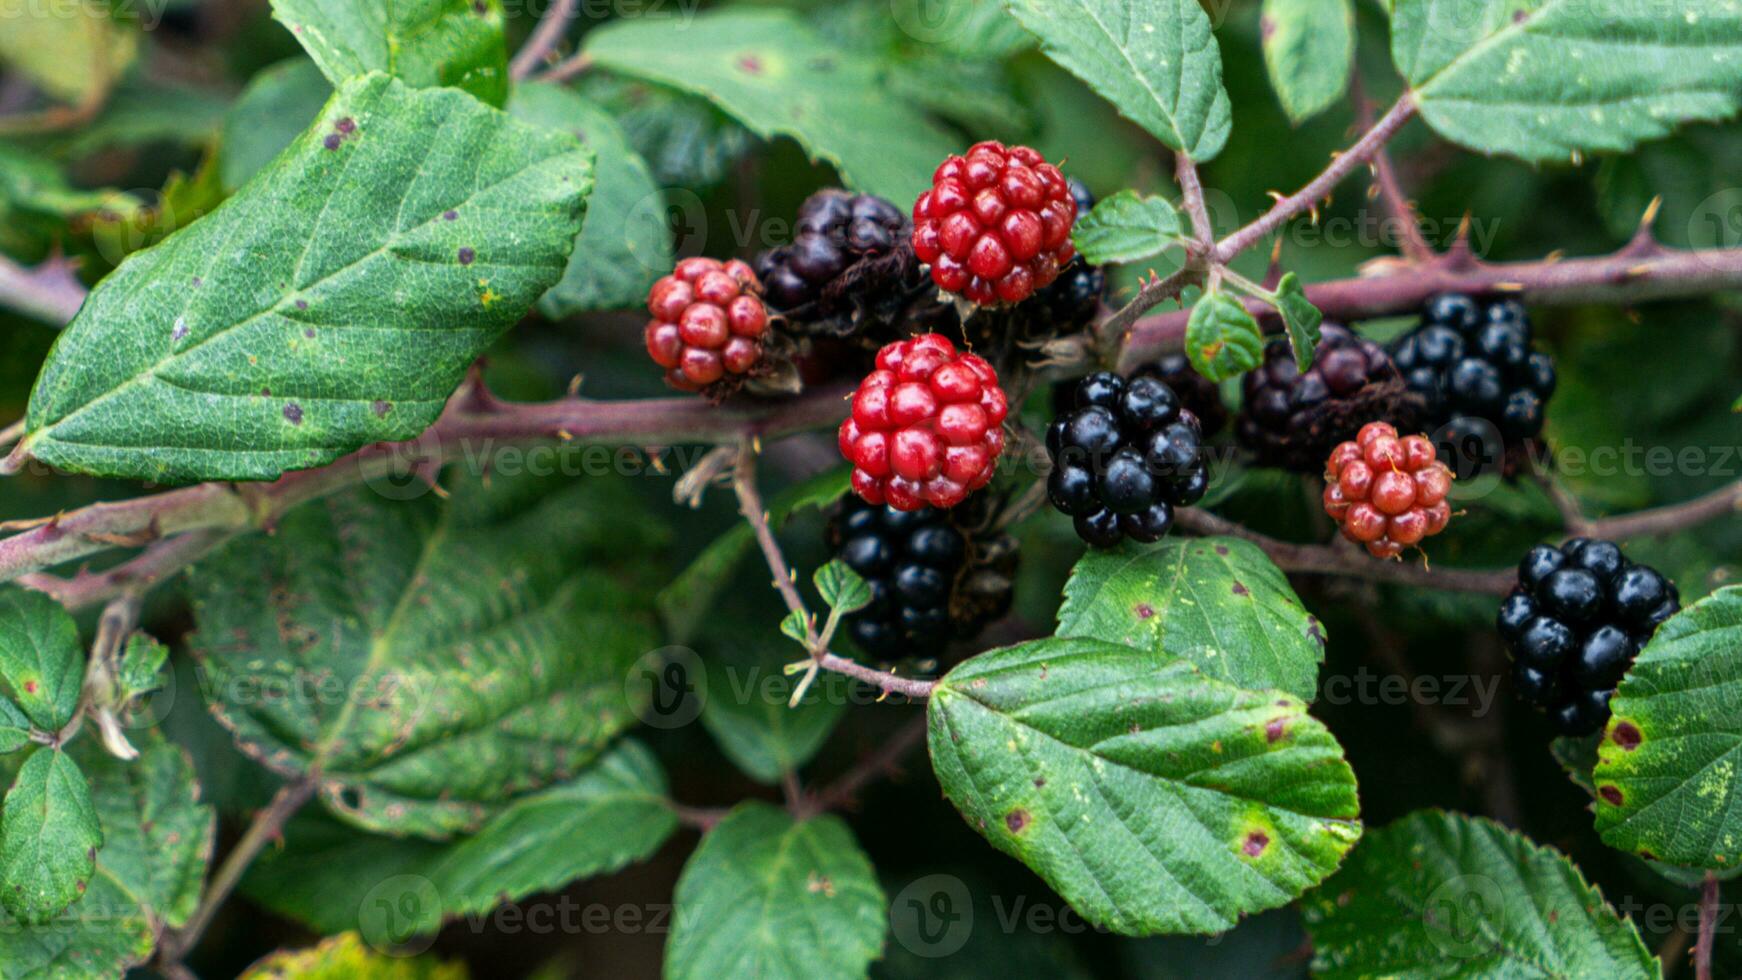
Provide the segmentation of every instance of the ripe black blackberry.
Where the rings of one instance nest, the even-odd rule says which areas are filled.
[[[1202,435],[1196,418],[1183,410],[1176,391],[1155,377],[1138,377],[1127,381],[1107,371],[1085,378],[1077,387],[1074,410],[1056,419],[1046,433],[1046,446],[1053,465],[1047,488],[1053,507],[1072,516],[1078,536],[1093,547],[1111,548],[1127,537],[1145,543],[1159,541],[1172,527],[1175,508],[1198,502],[1209,487],[1208,467],[1201,448]]]
[[[1135,376],[1157,378],[1169,386],[1180,398],[1182,411],[1191,413],[1197,419],[1202,435],[1209,436],[1219,431],[1227,424],[1228,412],[1221,398],[1219,385],[1198,373],[1184,354],[1171,354],[1151,364],[1142,365],[1134,372]]]
[[[885,328],[899,319],[906,305],[925,290],[926,279],[908,241],[912,229],[908,217],[890,201],[871,195],[855,195],[839,189],[825,189],[810,196],[800,207],[792,243],[763,251],[754,263],[769,305],[801,334],[844,336],[864,330],[870,323]]]
[[[1390,358],[1378,343],[1361,338],[1341,324],[1324,322],[1313,363],[1305,374],[1298,370],[1289,342],[1279,337],[1266,346],[1263,365],[1243,378],[1243,403],[1234,428],[1239,442],[1253,453],[1260,464],[1303,473],[1322,473],[1326,458],[1337,445],[1353,439],[1367,422],[1388,421],[1404,432],[1415,428],[1405,389]]]
[[[1433,298],[1424,309],[1420,326],[1397,341],[1391,356],[1420,407],[1424,424],[1435,431],[1436,448],[1461,479],[1496,470],[1513,473],[1522,452],[1541,432],[1546,404],[1555,389],[1556,373],[1552,358],[1532,347],[1532,326],[1523,305],[1511,298],[1482,303],[1464,294],[1446,294]]]
[[[1518,567],[1518,584],[1502,603],[1496,622],[1514,660],[1514,682],[1521,698],[1546,711],[1558,732],[1573,736],[1588,735],[1602,728],[1609,718],[1609,699],[1633,660],[1662,622],[1679,611],[1679,594],[1674,585],[1652,568],[1628,561],[1614,543],[1576,537],[1558,548],[1540,545],[1530,550]]]
[[[838,557],[866,580],[874,596],[870,605],[844,619],[846,632],[866,655],[888,662],[906,661],[918,673],[933,670],[951,640],[970,637],[992,620],[1009,611],[1017,553],[1015,539],[992,531],[989,498],[981,493],[951,511],[932,508],[903,512],[884,505],[872,505],[849,493],[829,526],[829,537]]]

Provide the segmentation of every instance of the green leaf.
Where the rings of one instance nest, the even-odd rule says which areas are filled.
[[[803,645],[807,645],[809,641],[807,634],[808,620],[804,613],[797,610],[792,610],[782,618],[779,628],[783,634]]]
[[[1073,242],[1088,263],[1138,263],[1183,242],[1178,212],[1168,201],[1158,196],[1141,196],[1134,190],[1126,189],[1099,201],[1091,211],[1077,220],[1072,233]]]
[[[36,383],[21,451],[63,470],[174,483],[213,479],[265,481],[292,469],[321,465],[370,442],[411,438],[433,422],[469,364],[559,279],[578,234],[591,181],[590,154],[563,135],[538,132],[456,91],[411,89],[378,73],[344,85],[313,128],[223,206],[156,247],[137,254],[98,286],[60,338]]]
[[[0,918],[0,958],[7,980],[57,980],[114,977],[149,958],[160,930],[185,926],[198,903],[215,838],[215,817],[211,807],[201,804],[193,766],[184,749],[165,741],[155,730],[131,733],[142,754],[130,763],[106,755],[95,737],[78,740],[69,750],[91,782],[87,805],[92,807],[104,839],[83,897],[68,913],[42,926],[23,925]],[[84,780],[70,760],[63,763],[82,787]]]
[[[362,926],[366,938],[399,942],[413,935],[433,933],[444,919],[485,913],[504,902],[560,890],[574,880],[611,873],[652,855],[678,826],[666,798],[667,784],[656,757],[642,744],[627,739],[613,747],[575,778],[514,801],[472,834],[447,843],[363,833],[313,811],[298,816],[287,828],[285,848],[263,855],[244,880],[242,890],[265,907],[327,933]]]
[[[1355,44],[1354,10],[1349,0],[1264,0],[1261,22],[1262,46],[1271,82],[1289,119],[1297,125],[1343,98],[1351,76]]]
[[[847,186],[901,202],[913,200],[926,187],[939,160],[959,147],[957,139],[913,108],[890,97],[876,63],[828,44],[789,12],[735,9],[682,18],[632,18],[615,20],[587,33],[584,50],[600,68],[703,95],[761,137],[791,136],[814,158],[834,165]]]
[[[655,279],[671,270],[674,261],[664,194],[614,118],[595,104],[558,85],[530,84],[516,87],[510,109],[514,116],[537,126],[568,132],[596,152],[597,184],[589,201],[586,221],[563,279],[540,300],[539,310],[553,320],[587,312],[642,306]]]
[[[814,584],[825,603],[840,614],[849,614],[864,608],[872,602],[873,597],[869,586],[859,574],[837,558],[818,569],[813,578]]]
[[[747,130],[703,98],[663,86],[603,73],[588,73],[574,85],[589,100],[611,112],[638,153],[646,160],[658,184],[664,187],[685,187],[701,195],[730,175],[755,142]]]
[[[1326,632],[1321,623],[1305,609],[1283,574],[1258,546],[1233,537],[1183,540],[1172,537],[1157,547],[1088,552],[1073,568],[1059,613],[1058,636],[1091,638],[1153,652],[1160,663],[1173,658],[1190,660],[1208,675],[1247,689],[1280,689],[1309,702],[1316,695],[1318,670],[1325,657]]]
[[[1198,0],[1004,0],[1014,17],[1041,41],[1043,53],[1086,83],[1127,117],[1172,149],[1182,150],[1198,162],[1213,158],[1224,146],[1231,127],[1230,102],[1223,84],[1220,54],[1208,18]]]
[[[0,889],[0,903],[12,917],[25,924],[44,924],[84,894],[95,867],[95,852],[104,842],[86,778],[73,761],[58,749],[39,749],[26,760],[4,800],[4,811],[0,815],[0,878],[7,886]]]
[[[355,932],[345,932],[325,939],[310,949],[278,951],[255,963],[240,975],[240,980],[467,980],[469,973],[463,960],[444,961],[434,954],[409,957],[396,952],[385,953],[366,945],[362,936]]]
[[[755,546],[754,535],[747,522],[739,521],[712,542],[677,576],[661,591],[657,599],[662,618],[673,641],[680,643],[689,642],[705,622],[722,589],[726,587],[739,561]],[[782,492],[769,503],[769,519],[771,527],[780,528],[795,512],[809,508],[820,509],[832,503],[848,490],[851,468],[842,467],[827,471]]]
[[[32,728],[29,720],[17,706],[5,694],[0,694],[0,754],[15,752],[29,744]]]
[[[136,632],[128,639],[120,661],[117,677],[119,684],[119,701],[125,703],[160,689],[165,685],[168,676],[165,669],[168,657],[168,647],[143,632]]]
[[[506,798],[569,779],[636,718],[625,680],[637,658],[660,645],[651,624],[650,597],[660,539],[620,484],[598,480],[570,481],[549,494],[542,483],[494,476],[487,486],[475,477],[453,482],[450,499],[387,500],[366,489],[304,505],[288,514],[273,536],[238,540],[195,568],[189,584],[198,628],[193,645],[214,710],[247,752],[282,774],[320,773],[322,798],[339,816],[364,828],[437,837],[477,829]]]
[[[1027,864],[1091,923],[1127,935],[1223,931],[1244,915],[1282,906],[1329,874],[1360,835],[1355,779],[1336,741],[1297,699],[1280,691],[1244,691],[1156,653],[1084,638],[1053,638],[993,651],[967,660],[938,682],[928,706],[930,753],[943,793],[993,846]]]
[[[1274,305],[1283,319],[1298,371],[1305,372],[1310,368],[1315,358],[1323,315],[1307,298],[1297,275],[1290,272],[1283,275],[1276,288]]]
[[[1219,382],[1242,374],[1258,366],[1262,360],[1263,339],[1259,325],[1238,299],[1218,291],[1205,294],[1193,309],[1189,319],[1185,342],[1187,355],[1196,370],[1210,380]]]
[[[314,61],[298,55],[257,73],[225,115],[221,140],[220,171],[224,187],[233,193],[294,142],[317,118],[334,90]]]
[[[75,622],[60,604],[42,593],[13,586],[0,587],[0,694],[8,694],[38,729],[56,733],[72,720],[78,703],[85,667],[85,658]]]
[[[139,45],[137,33],[119,25],[108,13],[114,5],[90,0],[59,0],[20,4],[5,11],[5,30],[0,31],[0,65],[15,67],[45,93],[58,100],[77,103],[100,97],[134,62]]]
[[[785,812],[762,802],[748,802],[737,807],[705,835],[686,865],[676,887],[673,927],[666,946],[665,980],[737,976],[776,980],[822,980],[864,977],[870,963],[881,956],[887,927],[886,901],[869,861],[843,821],[829,815],[796,822]]]
[[[1490,821],[1436,811],[1421,811],[1367,835],[1341,871],[1302,903],[1315,954],[1313,975],[1326,978],[1390,977],[1407,978],[1558,977],[1657,978],[1662,973],[1631,923],[1617,915],[1565,856]]]
[[[417,88],[448,86],[463,89],[490,105],[501,107],[507,100],[509,83],[502,0],[272,0],[273,15],[291,31],[335,86],[375,70],[390,74]]]
[[[114,190],[91,191],[75,188],[53,160],[22,147],[0,143],[0,218],[13,209],[52,217],[71,218],[106,209],[119,214],[130,213],[140,207],[140,202],[130,195]]]
[[[1421,117],[1445,138],[1482,152],[1507,154],[1531,161],[1563,160],[1580,151],[1627,151],[1643,141],[1665,136],[1683,121],[1724,119],[1735,113],[1742,98],[1742,13],[1728,0],[1695,0],[1672,7],[1646,0],[1618,0],[1597,5],[1580,0],[1398,0],[1392,19],[1392,59],[1414,90]]]
[[[787,674],[784,667],[803,655],[769,637],[764,630],[737,626],[730,621],[710,633],[708,645],[701,650],[709,687],[700,717],[704,727],[735,766],[758,781],[771,786],[809,761],[822,746],[852,702],[852,684],[842,675],[823,671],[815,677],[799,706],[790,706],[791,696],[800,676]],[[793,640],[804,643],[802,626]]]
[[[1621,682],[1611,703],[1612,717],[1600,746],[1593,778],[1597,788],[1596,827],[1604,842],[1617,849],[1674,865],[1719,870],[1742,865],[1742,801],[1735,792],[1742,758],[1742,718],[1734,708],[1742,696],[1742,586],[1727,586],[1697,602],[1661,625]]]

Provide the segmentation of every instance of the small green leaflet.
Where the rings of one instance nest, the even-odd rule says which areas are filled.
[[[1623,151],[1666,134],[1682,122],[1723,119],[1735,114],[1742,96],[1742,9],[1732,0],[1693,0],[1671,5],[1643,0],[1397,0],[1392,19],[1392,59],[1413,89],[1421,117],[1444,137],[1484,153],[1504,153],[1530,161],[1563,160],[1582,151]]]
[[[559,85],[535,83],[517,86],[509,107],[514,116],[532,124],[569,133],[596,153],[597,183],[589,202],[585,223],[563,279],[539,301],[539,310],[553,320],[599,310],[641,307],[653,282],[671,269],[674,261],[664,193],[613,117],[593,103]]]
[[[165,669],[169,648],[143,632],[136,632],[127,641],[119,665],[117,676],[119,701],[124,704],[162,688],[168,678]]]
[[[676,886],[673,925],[666,947],[665,980],[706,980],[726,976],[781,980],[847,980],[864,977],[871,962],[881,956],[888,924],[887,902],[868,860],[844,822],[831,815],[800,821],[763,802],[742,803],[707,833],[689,859]]]
[[[78,704],[85,668],[85,657],[74,621],[61,605],[42,593],[15,586],[0,587],[0,696],[8,695],[39,730],[57,732],[72,720]]]
[[[870,587],[858,573],[838,559],[823,565],[813,576],[813,583],[826,604],[839,614],[847,614],[858,611],[871,603],[873,598]]]
[[[1264,0],[1261,18],[1262,47],[1271,82],[1289,119],[1298,125],[1343,98],[1351,76],[1355,44],[1354,8],[1350,0]]]
[[[84,894],[94,870],[96,849],[104,844],[86,777],[66,754],[57,749],[41,748],[34,752],[24,763],[5,798],[0,818],[0,878],[7,886],[0,889],[0,904],[14,918],[27,925],[43,925]]]
[[[1218,382],[1240,375],[1258,366],[1262,361],[1263,338],[1259,325],[1240,300],[1220,291],[1205,293],[1194,308],[1189,318],[1185,342],[1187,355],[1195,369],[1206,378]]]
[[[1742,716],[1735,707],[1742,702],[1742,586],[1727,586],[1702,599],[1661,625],[1621,682],[1611,704],[1613,716],[1598,747],[1598,760],[1593,776],[1597,792],[1596,827],[1604,842],[1615,848],[1669,864],[1719,871],[1742,866],[1742,798],[1735,792],[1742,763]]]
[[[1198,0],[1004,0],[1014,17],[1040,40],[1044,54],[1088,84],[1123,114],[1172,149],[1182,150],[1198,162],[1210,159],[1222,150],[1231,127],[1230,101],[1222,82],[1222,62],[1209,19]]]
[[[372,71],[383,71],[415,87],[451,86],[462,89],[498,108],[506,103],[509,83],[502,0],[272,0],[273,15],[291,31],[335,86]]]
[[[588,32],[583,49],[600,68],[703,95],[764,139],[790,135],[813,157],[836,166],[847,186],[898,201],[911,201],[928,185],[933,170],[943,157],[962,148],[954,136],[887,92],[878,63],[835,47],[785,10],[738,8],[685,17],[618,19]]]
[[[1157,196],[1141,196],[1134,190],[1126,189],[1102,200],[1086,215],[1078,217],[1071,236],[1076,247],[1090,263],[1130,263],[1148,259],[1182,242],[1179,216],[1175,208],[1165,199]]]
[[[1325,657],[1326,630],[1304,607],[1282,573],[1256,545],[1232,537],[1184,540],[1172,537],[1153,549],[1129,545],[1114,551],[1090,551],[1077,563],[1065,587],[1057,632],[1059,637],[1088,637],[1153,652],[1159,660],[1182,659],[1193,662],[1206,674],[1247,689],[1280,689],[1308,701],[1316,696],[1318,670]]]
[[[29,720],[17,706],[5,695],[0,694],[0,754],[15,752],[29,744],[32,728]]]
[[[808,644],[807,631],[808,620],[804,613],[798,610],[792,610],[783,617],[780,624],[781,633],[803,645]]]
[[[1629,921],[1617,915],[1565,856],[1488,820],[1435,811],[1419,811],[1389,826],[1369,832],[1340,872],[1302,902],[1314,949],[1313,976],[1338,980],[1383,976],[1403,978],[1594,977],[1635,980],[1661,977],[1659,966]]]
[[[1314,361],[1320,337],[1319,328],[1324,316],[1307,298],[1297,275],[1291,271],[1282,276],[1275,291],[1273,304],[1283,320],[1298,370],[1306,372]]]
[[[565,135],[537,131],[452,89],[410,89],[386,75],[375,74],[344,84],[312,129],[216,211],[126,262],[97,287],[54,347],[33,391],[21,453],[70,471],[165,482],[274,479],[287,470],[321,465],[370,442],[409,439],[432,423],[470,363],[560,278],[579,231],[592,178],[591,154]]]
[[[1206,676],[1186,661],[1093,639],[1053,638],[980,654],[952,670],[935,687],[928,706],[930,756],[944,794],[993,846],[1030,866],[1091,923],[1125,935],[1222,932],[1244,915],[1284,905],[1331,873],[1361,834],[1355,779],[1339,745],[1298,699],[1279,691],[1247,691]]]

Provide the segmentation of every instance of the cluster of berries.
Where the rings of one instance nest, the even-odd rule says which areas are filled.
[[[1336,446],[1325,465],[1323,503],[1326,513],[1338,522],[1345,537],[1363,545],[1376,558],[1396,558],[1404,549],[1444,530],[1452,514],[1446,498],[1454,480],[1450,469],[1438,460],[1432,443],[1422,435],[1400,436],[1390,423],[1376,422],[1363,426],[1355,440]]]
[[[647,305],[652,316],[643,333],[648,355],[666,371],[666,382],[683,391],[702,391],[731,377],[740,378],[753,372],[761,361],[769,320],[760,296],[760,286],[751,268],[741,261],[694,257],[681,260],[672,274],[660,278],[650,289]]]
[[[1390,359],[1379,344],[1359,337],[1342,324],[1324,323],[1312,365],[1304,372],[1299,371],[1289,342],[1279,338],[1266,345],[1263,365],[1243,376],[1243,404],[1236,425],[1236,437],[1262,464],[1304,473],[1317,472],[1333,447],[1354,437],[1363,424],[1380,417],[1407,428],[1411,421],[1399,411],[1402,389]]]
[[[1078,536],[1093,547],[1111,548],[1127,537],[1145,543],[1160,540],[1172,527],[1175,508],[1198,502],[1209,487],[1208,467],[1202,451],[1202,433],[1195,417],[1182,409],[1179,397],[1168,384],[1152,376],[1127,380],[1103,371],[1085,378],[1076,389],[1073,411],[1056,419],[1046,431],[1046,447],[1053,466],[1047,485],[1049,498],[1056,509],[1071,516]]]
[[[1518,567],[1518,584],[1502,604],[1496,624],[1514,660],[1514,681],[1520,697],[1546,711],[1557,730],[1568,736],[1586,735],[1601,729],[1609,717],[1609,702],[1618,683],[1656,628],[1680,609],[1679,594],[1674,585],[1650,567],[1628,561],[1614,543],[1576,537],[1558,548],[1540,544],[1529,552]]]

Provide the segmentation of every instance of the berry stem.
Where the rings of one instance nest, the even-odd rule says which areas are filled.
[[[1742,480],[1738,480],[1700,497],[1678,504],[1644,510],[1629,514],[1581,522],[1568,528],[1576,535],[1614,540],[1676,532],[1713,520],[1742,511]]]
[[[530,77],[536,68],[548,59],[563,38],[578,6],[578,0],[554,0],[528,40],[516,54],[510,66],[510,76],[515,82],[523,81]]]
[[[1719,882],[1714,872],[1708,872],[1702,883],[1699,904],[1698,932],[1694,953],[1695,980],[1712,980],[1712,961],[1720,894]]]
[[[1188,253],[1187,264],[1165,278],[1154,276],[1140,288],[1135,297],[1104,321],[1098,329],[1101,348],[1111,357],[1123,347],[1128,350],[1130,346],[1129,334],[1144,322],[1138,319],[1142,312],[1163,302],[1180,296],[1187,287],[1203,282],[1205,268]],[[1130,359],[1119,354],[1122,366]],[[1183,344],[1183,326],[1178,341]],[[1137,361],[1131,361],[1128,367],[1135,367]],[[1189,312],[1182,310],[1182,314],[1189,316]]]
[[[1208,213],[1199,173],[1195,163],[1185,151],[1175,151],[1175,177],[1182,190],[1182,203],[1192,223],[1195,239],[1206,255],[1214,250],[1214,231]]]

